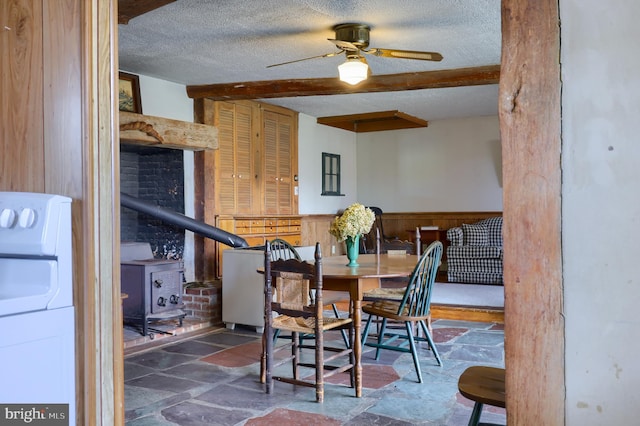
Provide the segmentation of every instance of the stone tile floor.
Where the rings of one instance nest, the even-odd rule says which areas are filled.
[[[466,368],[473,365],[504,367],[504,334],[502,325],[448,320],[438,320],[433,323],[433,336],[444,365],[439,368],[430,350],[423,344],[419,350],[424,383],[418,384],[410,354],[388,351],[383,351],[378,361],[374,360],[375,350],[365,347],[363,357],[363,396],[356,399],[352,388],[330,383],[325,385],[325,403],[317,404],[313,388],[297,387],[276,381],[274,393],[268,396],[259,382],[259,363],[261,347],[261,335],[248,328],[201,330],[199,335],[176,341],[169,337],[162,340],[161,346],[125,355],[125,408],[126,424],[131,426],[162,425],[349,425],[467,425],[473,404],[457,392],[457,379]],[[506,425],[505,409],[485,406],[481,421]],[[342,337],[337,333],[325,339],[340,344]]]

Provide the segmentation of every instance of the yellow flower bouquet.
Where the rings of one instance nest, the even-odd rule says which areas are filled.
[[[372,210],[359,203],[354,203],[345,209],[342,215],[336,217],[331,224],[329,232],[332,235],[339,241],[343,241],[350,237],[353,238],[358,237],[369,232],[370,231],[375,220],[375,215]]]
[[[329,231],[338,241],[345,241],[347,249],[347,256],[349,260],[348,266],[354,267],[358,265],[356,261],[359,250],[359,240],[360,236],[370,231],[375,220],[375,215],[372,210],[358,203],[354,203],[345,209],[342,215],[336,217],[332,222]]]

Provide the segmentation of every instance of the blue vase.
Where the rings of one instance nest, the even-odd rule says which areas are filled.
[[[353,237],[349,237],[345,240],[347,252],[347,258],[349,259],[349,263],[345,266],[354,267],[360,266],[358,265],[357,260],[359,253],[359,241],[360,235]]]

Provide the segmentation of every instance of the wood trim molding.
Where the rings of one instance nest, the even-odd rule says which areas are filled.
[[[218,149],[218,129],[210,125],[188,122],[128,112],[119,111],[120,123],[119,127],[121,143],[197,151]]]
[[[356,86],[352,86],[343,82],[336,78],[300,79],[245,82],[187,86],[187,94],[191,99],[208,98],[214,100],[240,100],[347,94],[399,91],[468,86],[498,84],[500,75],[500,65],[489,65],[477,67],[421,72],[371,76]]]

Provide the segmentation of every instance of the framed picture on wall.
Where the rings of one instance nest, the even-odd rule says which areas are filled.
[[[139,82],[139,77],[136,75],[123,72],[119,72],[119,110],[124,111],[142,114],[141,101]]]

